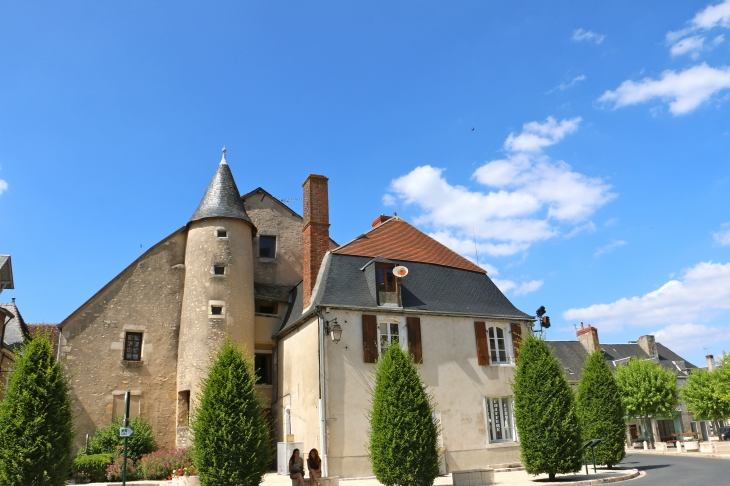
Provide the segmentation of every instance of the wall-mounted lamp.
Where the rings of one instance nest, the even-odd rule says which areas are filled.
[[[336,345],[340,341],[342,333],[342,328],[337,322],[337,318],[329,321],[325,321],[324,329],[326,335],[331,335],[333,341]]]

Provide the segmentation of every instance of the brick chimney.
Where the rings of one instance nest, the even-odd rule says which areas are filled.
[[[706,356],[707,366],[708,371],[713,371],[715,368],[715,363],[714,356],[710,354]]]
[[[372,226],[373,228],[387,221],[387,220],[392,219],[393,216],[381,215],[380,215],[372,222]]]
[[[329,248],[329,225],[328,192],[328,178],[320,175],[310,174],[303,184],[304,219],[303,227],[303,306],[306,310],[311,304],[312,293],[322,261]]]
[[[644,335],[638,339],[637,343],[642,349],[646,353],[653,359],[658,359],[658,352],[654,335]]]
[[[586,328],[581,321],[581,327],[576,334],[580,343],[586,350],[590,354],[600,349],[597,329],[589,324]]]

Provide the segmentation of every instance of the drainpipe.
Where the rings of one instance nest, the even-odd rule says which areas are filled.
[[[322,468],[321,473],[323,477],[328,477],[328,460],[327,437],[326,389],[325,372],[325,360],[324,356],[325,346],[325,320],[318,305],[314,307],[318,316],[319,326],[320,348],[320,438],[320,446],[322,461]]]

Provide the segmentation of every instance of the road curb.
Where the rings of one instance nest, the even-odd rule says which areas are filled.
[[[670,455],[680,457],[690,457],[711,458],[726,459],[730,459],[730,454],[721,454],[711,453],[713,454],[694,452],[686,452],[682,453],[667,451],[644,451],[634,450],[636,451],[627,452],[627,454],[633,454],[656,455]]]
[[[567,485],[574,486],[583,486],[613,483],[629,480],[639,477],[640,473],[639,469],[630,469],[628,474],[621,476],[607,478],[603,478],[591,480],[585,480],[573,482],[571,481],[564,481],[548,483],[535,483],[547,486]]]

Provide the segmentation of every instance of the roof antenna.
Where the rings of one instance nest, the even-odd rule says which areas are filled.
[[[473,228],[473,235],[475,248],[475,252],[477,264],[479,267],[479,261],[477,245],[476,240],[474,226]]]

